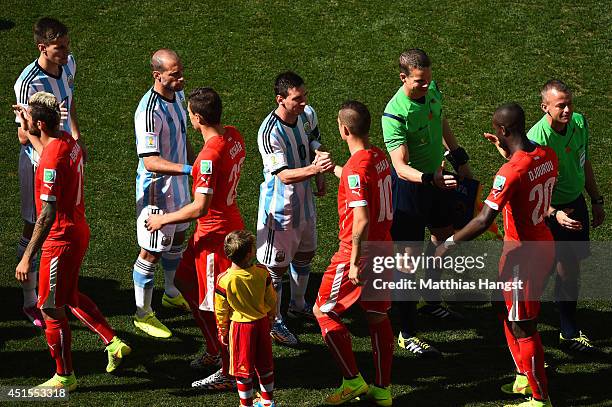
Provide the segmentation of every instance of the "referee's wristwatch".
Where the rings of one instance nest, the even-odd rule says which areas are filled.
[[[591,204],[594,205],[603,205],[604,203],[604,199],[603,195],[601,195],[597,198],[593,199],[591,199]]]

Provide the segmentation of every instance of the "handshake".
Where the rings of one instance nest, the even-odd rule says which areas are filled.
[[[326,151],[316,150],[315,153],[316,154],[312,164],[317,169],[317,173],[321,173],[330,172],[334,170],[335,165],[331,158],[331,153]]]

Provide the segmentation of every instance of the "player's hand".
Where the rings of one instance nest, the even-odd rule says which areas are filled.
[[[331,159],[330,156],[324,156],[316,155],[315,160],[314,160],[312,165],[316,166],[317,173],[323,173],[333,171],[334,167],[334,164]]]
[[[509,153],[500,146],[499,140],[497,136],[493,134],[489,133],[483,133],[484,137],[488,140],[493,144],[494,144],[497,149],[502,156],[506,159],[508,160],[510,157]]]
[[[573,219],[569,215],[575,210],[573,209],[570,208],[566,209],[557,211],[555,216],[557,221],[560,226],[566,229],[574,231],[578,231],[582,230],[583,226],[581,222]]]
[[[435,256],[438,257],[445,257],[449,250],[449,248],[445,246],[443,242],[442,243],[438,245],[435,251]]]
[[[163,219],[163,215],[157,214],[151,214],[145,221],[145,227],[149,232],[153,232],[159,230],[164,226]]]
[[[315,196],[321,197],[325,196],[327,192],[325,176],[322,174],[318,174],[315,178],[316,191],[314,193]]]
[[[604,206],[600,204],[593,204],[591,210],[592,208],[592,220],[591,225],[594,229],[595,228],[601,225],[604,221],[605,217],[605,213]]]
[[[24,283],[28,281],[28,274],[30,266],[30,259],[25,259],[27,258],[23,257],[17,266],[16,269],[15,277],[19,282]]]
[[[79,137],[77,140],[77,142],[81,148],[82,152],[83,160],[84,163],[87,163],[88,159],[88,150],[85,145],[81,138]]]
[[[65,106],[66,102],[64,99],[59,105],[60,113],[60,119],[62,122],[67,120],[68,118],[68,110]]]
[[[434,183],[438,188],[443,189],[453,189],[457,187],[457,180],[455,176],[448,174],[444,174],[444,169],[445,161],[442,161],[441,165],[440,165],[434,174]]]
[[[26,110],[23,106],[17,105],[12,105],[12,108],[15,115],[20,123],[21,127],[24,131],[28,131],[29,129],[28,122],[27,117],[28,119],[28,115],[27,108]]]
[[[348,275],[349,281],[355,285],[361,285],[363,284],[360,279],[361,275],[361,271],[359,266],[354,264],[351,264]]]

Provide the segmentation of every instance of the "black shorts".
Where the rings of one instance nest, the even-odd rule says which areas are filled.
[[[554,239],[557,243],[556,247],[557,255],[567,253],[568,250],[573,251],[579,259],[584,259],[590,255],[589,218],[588,208],[585,201],[584,197],[581,193],[575,200],[565,204],[554,205],[555,209],[563,210],[569,208],[573,209],[573,212],[569,215],[571,218],[581,222],[583,226],[582,231],[574,231],[563,228],[556,221],[552,220],[548,221],[548,225],[552,233]]]
[[[392,168],[392,187],[393,219],[391,234],[394,241],[423,241],[425,237],[425,228],[439,228],[451,226],[453,222],[453,210],[455,197],[452,191],[440,189],[432,185],[426,185],[406,181],[399,178]]]

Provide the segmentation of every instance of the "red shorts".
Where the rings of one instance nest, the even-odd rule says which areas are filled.
[[[88,227],[84,227],[80,233],[76,234],[79,238],[71,242],[52,244],[47,244],[42,248],[41,252],[38,283],[39,291],[37,306],[42,309],[55,308],[59,308],[67,305],[78,306],[78,279],[81,265],[88,247],[90,233]]]
[[[199,309],[206,311],[214,311],[214,291],[217,277],[220,273],[224,272],[231,266],[231,262],[225,255],[223,249],[224,236],[216,234],[197,237],[197,233],[190,238],[187,247],[178,266],[175,278],[184,282],[189,286],[198,286],[198,293]]]
[[[360,297],[362,293],[362,286],[354,285],[348,278],[350,266],[350,249],[341,248],[331,259],[331,263],[324,273],[318,293],[316,303],[320,310],[325,313],[331,312],[340,315],[358,301],[363,310],[381,313],[386,313],[389,309],[391,305],[390,300],[372,301],[361,301]]]
[[[256,321],[250,322],[231,322],[229,336],[229,345],[230,359],[229,374],[235,377],[250,378],[256,369],[259,375],[264,374],[273,370],[273,366],[272,345],[270,333],[270,323],[268,318],[264,317]]]
[[[554,265],[555,250],[553,241],[530,241],[521,246],[515,243],[505,242],[499,265],[499,281],[506,283],[509,289],[502,292],[508,313],[508,321],[523,321],[537,319],[540,309],[540,299],[543,293]]]

